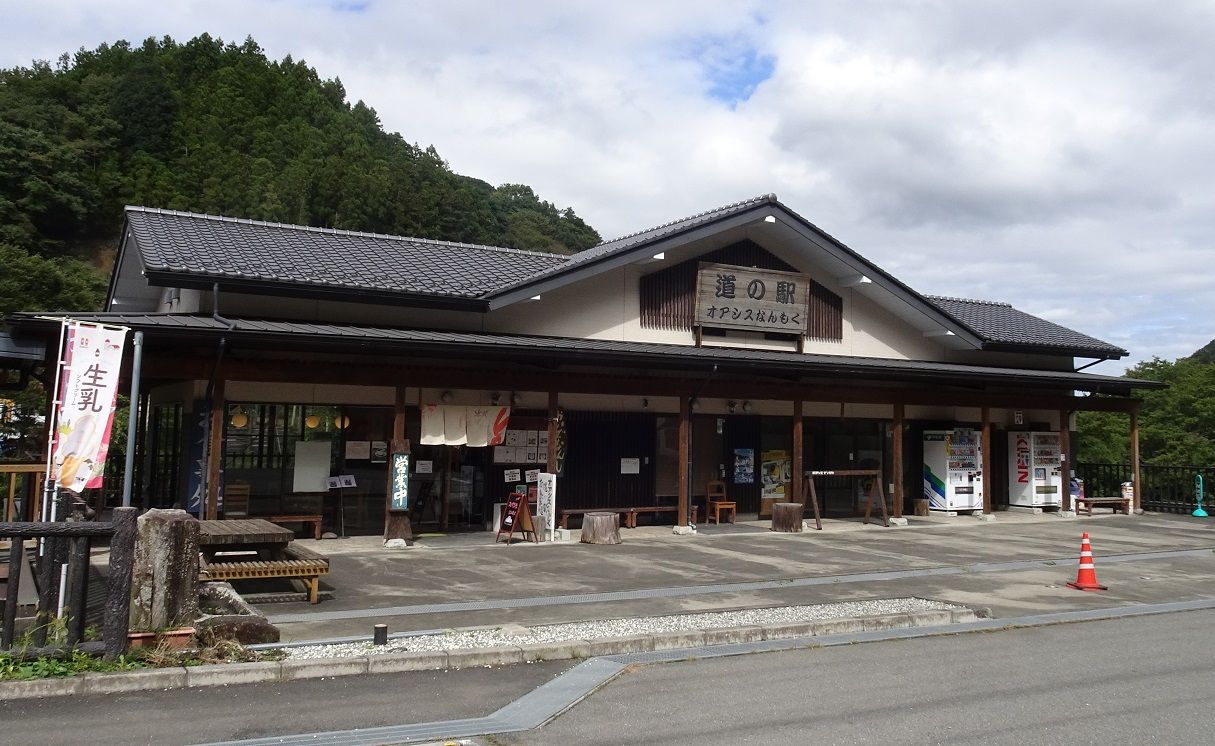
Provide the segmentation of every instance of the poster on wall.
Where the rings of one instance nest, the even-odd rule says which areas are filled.
[[[353,441],[346,441],[345,452],[345,460],[367,460],[371,458],[371,441]]]
[[[322,492],[328,490],[327,483],[331,466],[331,453],[332,447],[330,441],[296,441],[295,446],[292,491],[298,493]]]
[[[371,441],[370,454],[370,459],[371,463],[386,463],[388,451],[388,443],[385,441]]]
[[[620,474],[640,474],[640,458],[620,458]]]
[[[771,499],[786,499],[786,483],[790,482],[792,477],[792,464],[787,452],[782,450],[762,452],[761,477],[761,497]]]
[[[538,480],[540,472],[539,469],[530,469],[525,471],[525,483],[536,483]]]
[[[734,459],[733,480],[735,484],[753,484],[755,480],[755,453],[754,449],[743,449],[734,449]]]
[[[517,469],[507,469],[504,473],[504,482],[508,483],[520,481],[521,470],[516,468]]]

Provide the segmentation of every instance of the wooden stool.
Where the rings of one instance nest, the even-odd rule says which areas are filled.
[[[621,544],[619,530],[619,512],[589,512],[584,515],[580,542],[591,544]]]

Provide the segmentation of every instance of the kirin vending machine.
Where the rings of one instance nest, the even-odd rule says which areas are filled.
[[[1009,432],[1009,505],[1023,507],[1060,507],[1064,482],[1061,466],[1061,446],[1059,434],[1054,432]]]
[[[929,509],[938,511],[981,510],[983,506],[982,465],[982,451],[979,431],[967,428],[959,428],[951,430],[928,430],[923,432],[923,473],[924,495],[928,499]]]

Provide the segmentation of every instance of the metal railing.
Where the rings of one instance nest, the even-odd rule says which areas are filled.
[[[1191,513],[1197,506],[1194,489],[1195,476],[1201,474],[1206,485],[1215,485],[1215,467],[1145,465],[1140,466],[1142,483],[1141,490],[1141,506],[1144,510],[1158,512]],[[1085,493],[1090,496],[1115,496],[1120,494],[1122,483],[1133,481],[1131,464],[1112,464],[1076,463],[1076,475],[1085,482]],[[1211,504],[1204,496],[1204,504]]]
[[[128,642],[131,580],[135,549],[137,508],[115,508],[111,522],[18,522],[0,523],[0,538],[10,538],[9,573],[0,639],[0,650],[13,650],[17,627],[18,599],[27,540],[43,540],[41,553],[35,566],[39,593],[31,636],[31,645],[20,651],[23,657],[34,657],[73,648],[83,649],[89,652],[103,652],[108,659],[125,653]],[[101,643],[84,642],[91,546],[94,539],[109,537],[109,564]],[[65,638],[61,645],[45,648],[52,621],[56,619],[59,605],[61,569],[66,563],[67,570],[64,592]]]

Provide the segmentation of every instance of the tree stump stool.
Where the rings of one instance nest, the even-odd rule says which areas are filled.
[[[591,512],[584,514],[580,542],[591,544],[620,544],[619,525],[619,514],[614,512]]]
[[[801,503],[778,502],[772,505],[772,523],[771,530],[779,532],[802,532],[802,518],[804,507]]]

